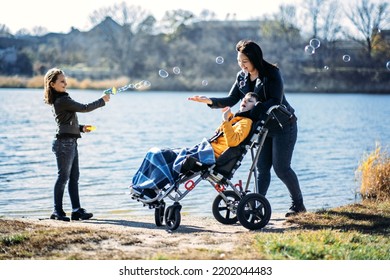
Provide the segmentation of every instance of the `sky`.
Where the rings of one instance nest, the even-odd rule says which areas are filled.
[[[227,13],[236,14],[236,20],[242,20],[249,19],[267,14],[272,14],[277,12],[281,4],[292,3],[299,3],[299,0],[247,0],[244,5],[244,1],[230,0],[68,0],[64,1],[46,0],[9,0],[2,2],[0,10],[0,24],[6,25],[13,34],[23,28],[31,31],[33,27],[39,26],[46,28],[50,32],[56,32],[67,33],[74,27],[82,31],[89,30],[91,27],[89,17],[94,11],[104,7],[110,7],[116,4],[124,1],[129,5],[139,6],[149,11],[155,16],[157,20],[161,19],[165,11],[179,9],[188,10],[197,15],[204,9],[210,10],[216,13],[218,19],[224,19]]]

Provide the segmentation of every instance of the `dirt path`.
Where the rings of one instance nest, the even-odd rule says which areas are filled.
[[[72,256],[83,259],[149,259],[168,258],[191,259],[249,259],[258,257],[253,247],[253,236],[262,232],[281,232],[293,226],[285,221],[283,214],[274,214],[266,227],[259,231],[250,231],[239,224],[231,225],[221,224],[212,217],[182,216],[180,227],[173,232],[167,231],[165,226],[157,227],[154,222],[154,215],[136,217],[132,216],[116,218],[99,218],[83,221],[64,222],[45,219],[36,219],[26,218],[17,220],[27,224],[32,230],[38,230],[43,228],[47,230],[59,229],[61,233],[71,232],[70,238],[76,238],[77,234],[88,232],[88,237],[79,238],[83,242],[71,242],[57,253],[58,258]]]

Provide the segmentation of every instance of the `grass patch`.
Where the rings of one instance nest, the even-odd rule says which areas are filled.
[[[299,229],[289,230],[282,233],[258,234],[255,238],[254,243],[258,251],[262,253],[265,258],[269,259],[324,260],[390,260],[390,201],[379,202],[365,201],[361,204],[354,204],[327,210],[323,210],[312,213],[306,213],[291,217],[287,221],[294,224],[299,225]]]
[[[0,244],[3,246],[12,246],[14,245],[23,243],[24,241],[28,239],[28,238],[26,235],[22,234],[17,234],[15,235],[5,236],[1,238],[0,239]]]
[[[264,253],[267,259],[282,260],[294,259],[295,260],[386,260],[390,259],[389,242],[389,238],[382,236],[372,236],[368,234],[362,234],[356,231],[348,232],[340,232],[327,229],[316,231],[310,231],[304,230],[288,232],[284,234],[267,234],[256,237],[256,246],[258,250]]]

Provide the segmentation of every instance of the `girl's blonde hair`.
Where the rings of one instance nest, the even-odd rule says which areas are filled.
[[[50,85],[51,82],[56,82],[57,79],[60,74],[64,74],[64,73],[61,69],[57,68],[51,68],[53,69],[49,69],[44,77],[44,101],[45,103],[50,105],[53,104],[53,97],[52,88]]]

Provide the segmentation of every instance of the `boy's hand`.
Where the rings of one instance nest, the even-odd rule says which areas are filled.
[[[224,121],[228,121],[229,119],[229,117],[231,113],[231,109],[230,107],[226,107],[222,109],[223,115],[222,113],[222,118]]]

